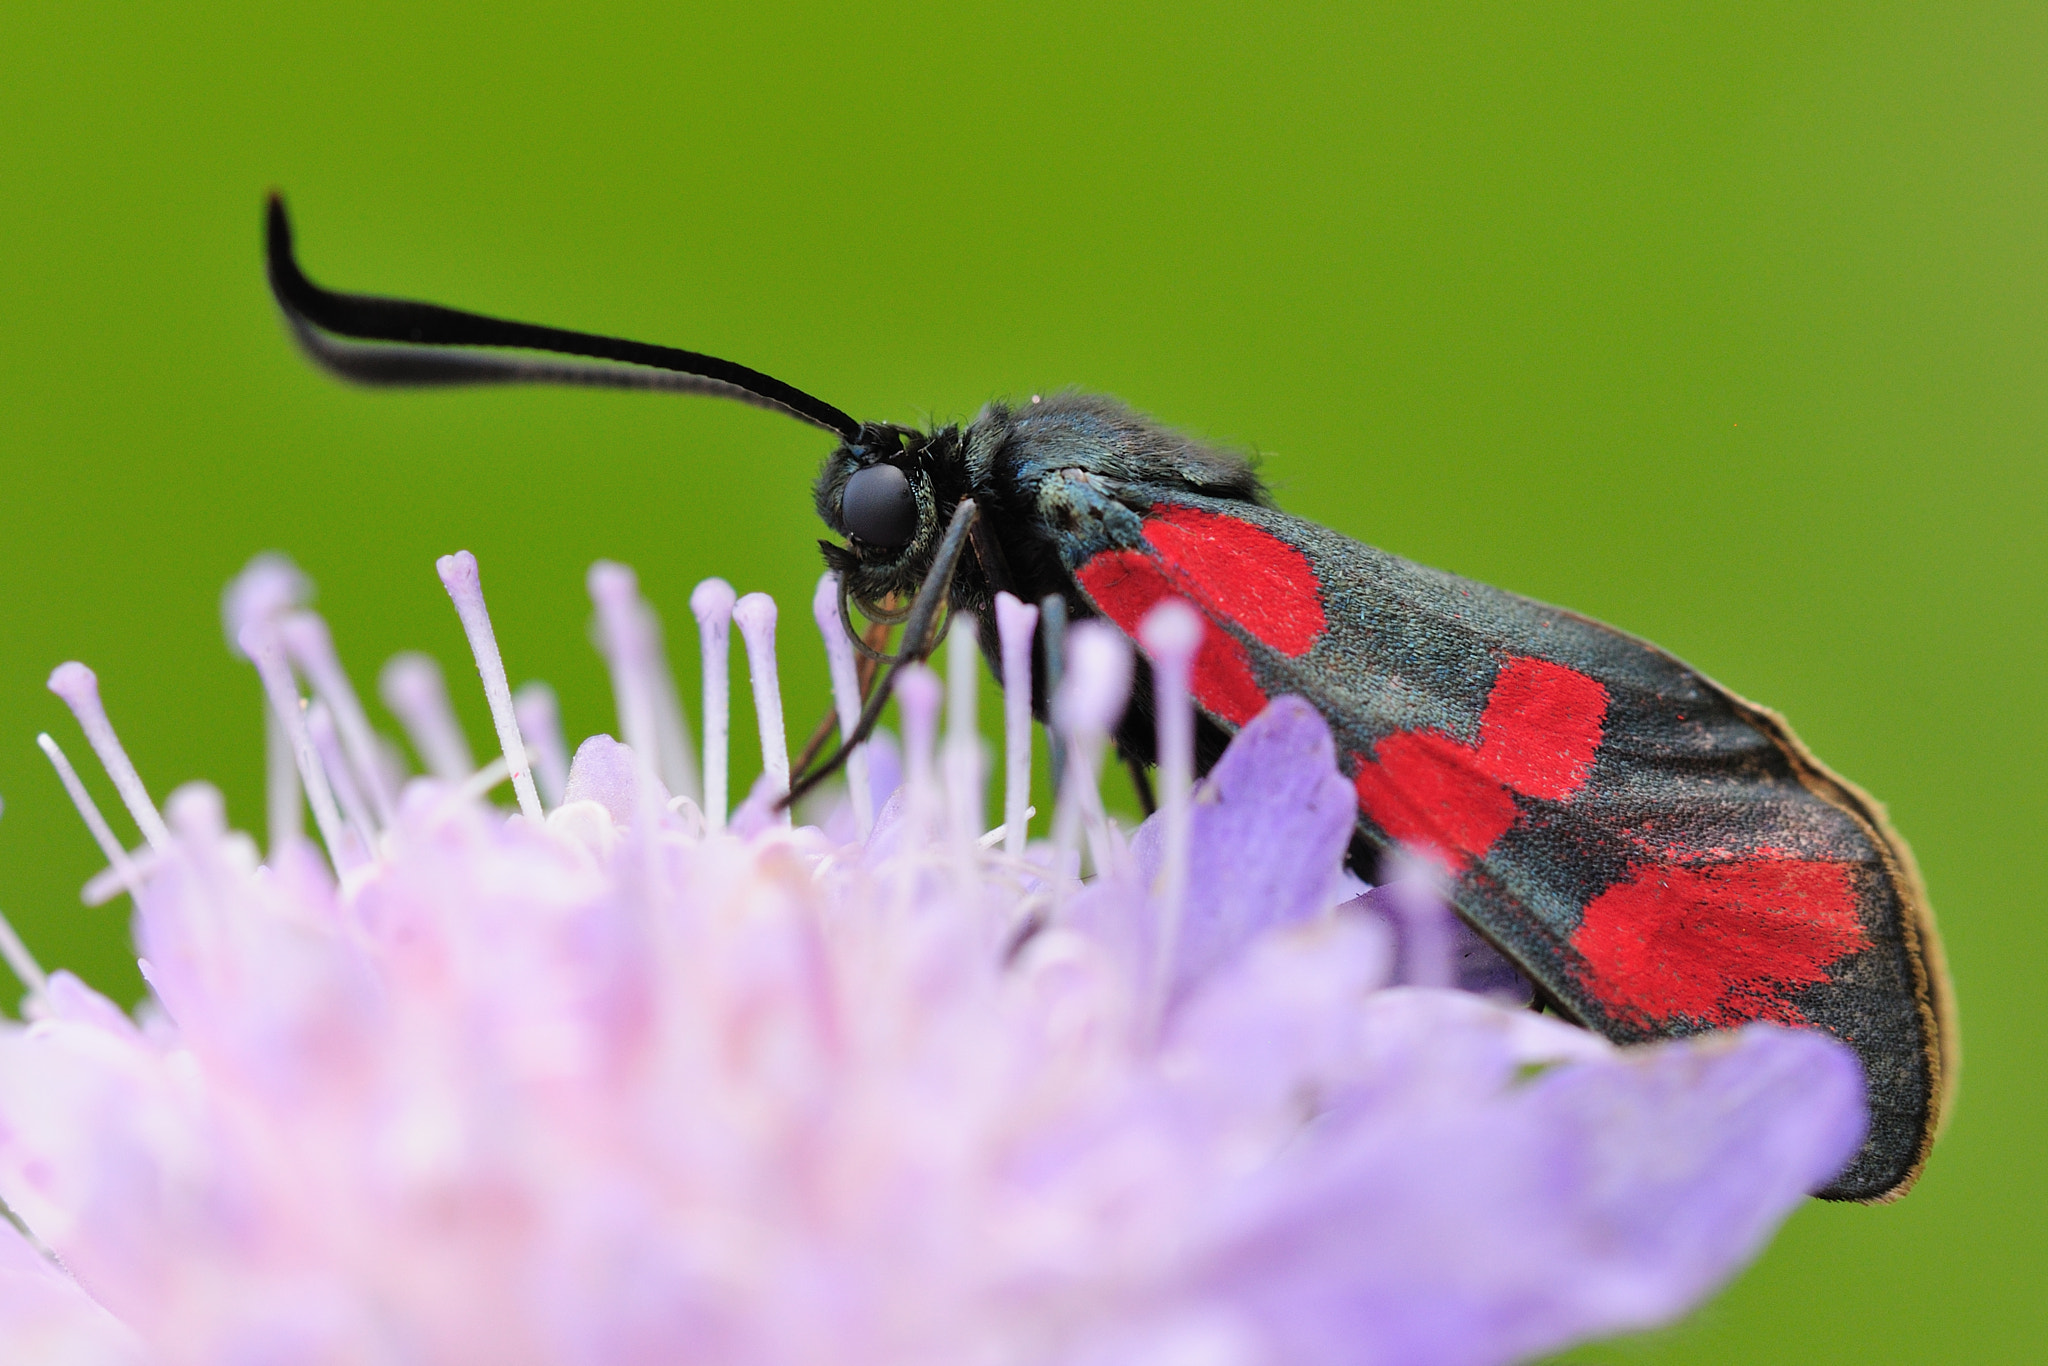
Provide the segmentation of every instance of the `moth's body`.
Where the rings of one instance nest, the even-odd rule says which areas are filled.
[[[826,459],[813,491],[820,518],[851,543],[848,549],[823,542],[824,553],[856,602],[877,603],[914,594],[928,570],[951,511],[965,497],[976,501],[1000,547],[1012,581],[1002,587],[1029,602],[1060,593],[1074,617],[1097,616],[1072,576],[1090,553],[1129,540],[1146,505],[1144,490],[1176,488],[1244,505],[1270,506],[1262,484],[1244,457],[1202,446],[1108,398],[1065,392],[1023,405],[991,404],[969,425],[926,433],[887,424],[865,424],[860,439],[843,444]],[[880,462],[905,468],[918,512],[914,539],[893,551],[864,547],[848,532],[840,513],[840,495],[853,472]],[[969,557],[954,576],[950,602],[980,619],[983,651],[1001,675],[991,607],[995,590],[979,560]],[[1143,678],[1117,737],[1121,750],[1149,764],[1154,749],[1148,686]],[[1229,735],[1204,715],[1198,719],[1198,759],[1203,772],[1220,753]],[[1045,717],[1045,688],[1034,687],[1034,709]]]
[[[1275,509],[1247,460],[1193,442],[1105,397],[1066,394],[1021,406],[991,405],[970,426],[925,434],[875,425],[828,457],[814,492],[819,514],[851,544],[826,550],[857,602],[910,594],[922,582],[953,506],[969,496],[987,513],[1015,593],[1031,601],[1058,592],[1074,617],[1107,616],[1128,633],[1163,589],[1197,602],[1214,631],[1237,643],[1249,676],[1212,657],[1207,691],[1198,665],[1199,761],[1204,770],[1251,708],[1283,693],[1306,697],[1330,723],[1342,765],[1361,793],[1356,859],[1369,877],[1377,854],[1399,843],[1428,850],[1445,868],[1458,909],[1571,1017],[1628,1042],[1763,1019],[1830,1026],[1864,1056],[1871,1097],[1871,1142],[1830,1193],[1868,1199],[1896,1190],[1922,1161],[1942,1100],[1947,989],[1932,924],[1910,855],[1873,801],[1820,766],[1776,715],[1743,700],[1656,647],[1591,619],[1401,559]],[[903,468],[917,511],[915,534],[901,548],[866,547],[841,518],[841,495],[854,472],[879,463]],[[988,572],[970,557],[953,577],[953,603],[982,617],[984,651],[995,661]],[[1149,692],[1142,679],[1117,743],[1144,762],[1153,754]],[[1646,907],[1672,942],[1633,944],[1606,912]],[[1729,955],[1701,939],[1765,935],[1805,914],[1787,946],[1765,943]],[[1660,1010],[1653,995],[1666,977],[1696,979],[1671,1010]],[[1217,554],[1193,548],[1222,536]]]
[[[281,201],[272,200],[268,227],[269,279],[296,337],[318,363],[360,384],[539,382],[678,391],[733,398],[791,415],[838,436],[814,489],[819,515],[849,543],[824,547],[848,597],[874,617],[915,594],[903,633],[906,653],[926,647],[939,600],[977,613],[993,661],[992,595],[1061,599],[1069,616],[1102,616],[1133,637],[1146,612],[1168,595],[1191,600],[1208,621],[1193,673],[1201,767],[1274,696],[1299,694],[1325,717],[1358,802],[1358,861],[1400,845],[1437,861],[1460,914],[1520,966],[1556,1008],[1613,1039],[1630,1042],[1764,1021],[1826,1030],[1855,1048],[1865,1067],[1871,1124],[1864,1148],[1824,1195],[1876,1201],[1903,1194],[1926,1160],[1954,1081],[1956,1034],[1938,937],[1910,854],[1871,799],[1821,766],[1776,715],[1741,699],[1654,646],[1592,620],[1395,557],[1275,509],[1246,459],[1192,441],[1110,399],[1071,394],[988,408],[969,426],[932,432],[861,421],[771,376],[697,353],[495,319],[428,304],[322,291],[298,270]],[[1149,692],[1142,674],[1117,742],[1142,762],[1153,753]],[[598,366],[506,353],[504,348],[598,358]],[[877,693],[848,743],[880,714]]]

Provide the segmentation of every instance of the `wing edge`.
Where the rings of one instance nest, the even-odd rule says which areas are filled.
[[[1781,752],[1806,790],[1856,821],[1883,857],[1888,876],[1902,903],[1901,929],[1921,1024],[1923,1059],[1929,1071],[1928,1117],[1910,1162],[1899,1179],[1880,1193],[1846,1198],[1857,1204],[1890,1204],[1904,1197],[1918,1181],[1948,1120],[1958,1087],[1961,1062],[1960,1031],[1953,984],[1928,891],[1911,848],[1891,824],[1884,804],[1859,785],[1832,770],[1800,739],[1782,713],[1742,696],[1659,645],[1569,608],[1550,609],[1628,639],[1683,669],[1726,700]]]

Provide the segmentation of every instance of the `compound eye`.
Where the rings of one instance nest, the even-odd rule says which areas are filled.
[[[908,544],[917,530],[918,516],[916,501],[905,473],[894,465],[880,464],[859,469],[849,478],[842,493],[841,520],[848,535],[876,548],[893,549]]]

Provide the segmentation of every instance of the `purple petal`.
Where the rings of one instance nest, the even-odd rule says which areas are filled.
[[[892,732],[877,730],[866,743],[867,767],[872,812],[881,813],[899,787],[902,775],[901,755]],[[833,844],[842,845],[856,842],[858,835],[851,804],[842,792],[830,796],[825,816],[819,823]]]
[[[564,804],[577,801],[593,801],[605,807],[619,827],[628,827],[633,823],[638,787],[635,759],[632,750],[604,733],[589,737],[580,744],[572,761],[564,792]],[[664,790],[660,795],[665,804],[668,795]]]
[[[1369,917],[1384,925],[1392,935],[1395,957],[1394,981],[1411,985],[1453,985],[1462,990],[1491,997],[1505,1004],[1527,1005],[1535,998],[1530,980],[1437,897],[1434,909],[1440,918],[1440,933],[1432,933],[1426,922],[1418,926],[1418,902],[1433,895],[1426,889],[1387,883],[1343,904],[1342,911]],[[1417,963],[1417,957],[1433,953],[1444,955],[1448,962],[1441,968]]]
[[[1396,1105],[1385,1099],[1324,1113],[1298,1150],[1236,1212],[1206,1281],[1262,1325],[1277,1359],[1298,1362],[1481,1364],[1520,1360],[1579,1340],[1665,1323],[1701,1300],[1751,1257],[1804,1194],[1828,1181],[1861,1143],[1862,1077],[1852,1053],[1820,1034],[1753,1026],[1738,1034],[1624,1051],[1612,1059],[1567,1063],[1503,1091],[1476,1111],[1470,1089],[1419,1083]],[[1471,1062],[1490,1072],[1499,1063],[1482,1048],[1461,1060],[1467,1030],[1448,1011],[1429,1073]]]
[[[1326,1093],[1335,1080],[1355,1077],[1361,1028],[1370,996],[1385,984],[1392,945],[1384,925],[1366,917],[1340,916],[1260,939],[1195,989],[1171,1021],[1172,1071],[1187,1079],[1201,1113],[1226,1126],[1239,1116],[1285,1109],[1302,1096]]]
[[[140,1038],[139,1032],[133,1021],[108,999],[88,986],[68,970],[58,969],[50,974],[45,995],[49,1018],[93,1027],[119,1038],[127,1039]]]
[[[783,792],[783,785],[765,771],[757,777],[746,798],[734,812],[728,824],[729,831],[739,839],[752,839],[781,823],[775,805]]]
[[[140,1342],[104,1308],[92,1300],[70,1277],[38,1253],[12,1225],[0,1223],[0,1359],[44,1366],[123,1366],[145,1359]]]
[[[1292,696],[1277,699],[1243,729],[1194,793],[1188,881],[1178,940],[1176,990],[1179,995],[1238,953],[1244,944],[1268,930],[1303,920],[1327,909],[1356,817],[1353,791],[1337,771],[1328,725],[1306,701]],[[1157,871],[1162,835],[1157,816],[1142,825],[1131,845],[1143,885],[1150,886]]]

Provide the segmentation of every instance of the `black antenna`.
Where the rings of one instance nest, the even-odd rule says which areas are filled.
[[[328,291],[310,282],[295,260],[290,223],[280,194],[269,196],[266,226],[267,271],[271,290],[300,344],[317,364],[346,379],[370,385],[417,386],[502,383],[540,383],[692,393],[726,398],[781,412],[847,439],[857,438],[861,425],[839,409],[774,378],[736,363],[679,349],[487,317],[426,303]],[[622,365],[581,365],[469,351],[473,347],[520,349],[614,361]],[[371,346],[336,340],[325,334],[402,346]]]

